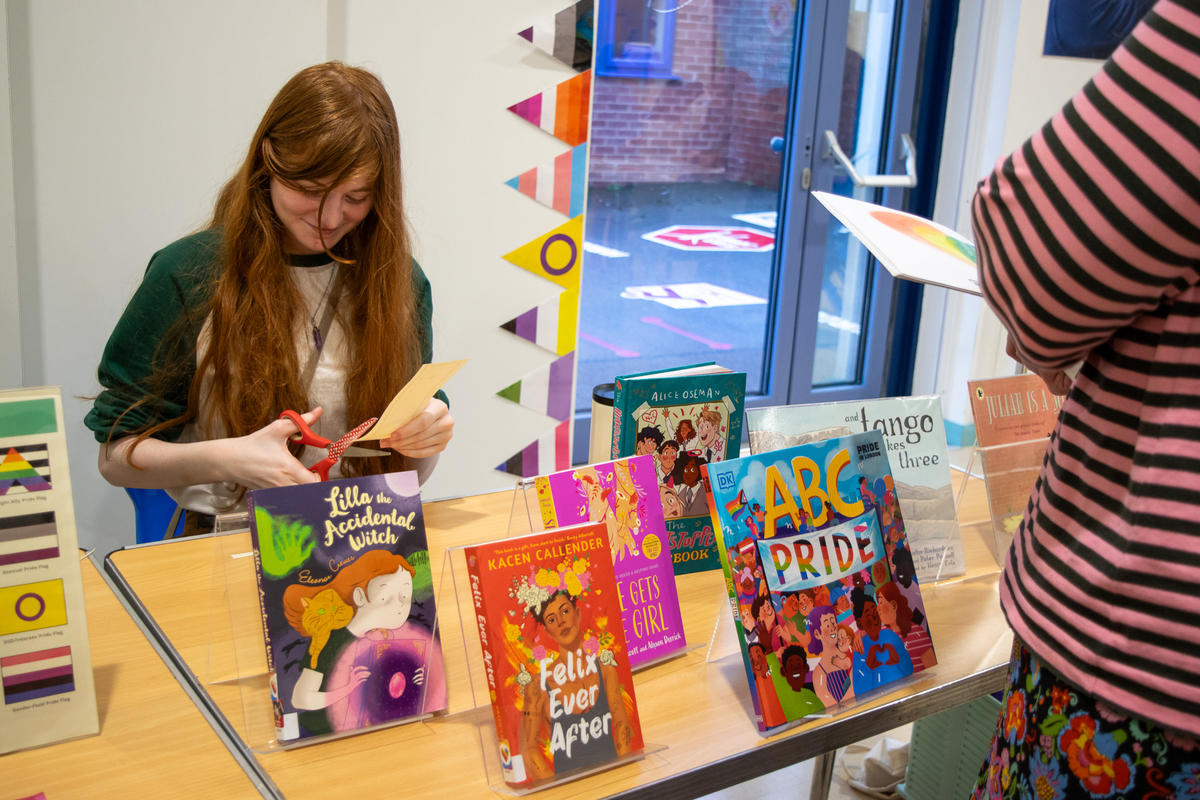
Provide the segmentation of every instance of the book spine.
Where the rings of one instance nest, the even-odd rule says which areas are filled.
[[[618,379],[614,385],[614,394],[613,415],[611,439],[611,459],[620,458],[622,428],[625,411],[624,382]]]
[[[502,656],[491,647],[488,639],[487,620],[480,572],[478,568],[470,565],[479,552],[473,548],[467,548],[466,553],[468,568],[468,575],[477,628],[483,657],[483,666],[487,681],[494,720],[497,741],[495,745],[498,749],[500,739],[507,738],[495,669],[496,659]]]
[[[258,593],[258,602],[263,633],[269,687],[272,694],[272,708],[278,708],[276,673],[266,606],[265,592],[260,545],[256,521],[255,504],[253,494],[248,492],[246,502],[252,540],[252,549]],[[277,740],[283,733],[283,718],[276,717],[275,722]]]
[[[543,525],[546,529],[559,527],[551,483],[549,476],[538,476],[535,480],[536,493],[538,498],[539,508]]]

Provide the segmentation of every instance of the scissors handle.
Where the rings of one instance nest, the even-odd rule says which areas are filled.
[[[294,441],[310,446],[321,448],[329,448],[330,440],[315,433],[303,419],[299,413],[289,409],[281,413],[279,419],[287,419],[297,426],[299,433],[289,437]]]

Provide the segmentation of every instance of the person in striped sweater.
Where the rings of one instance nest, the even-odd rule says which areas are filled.
[[[973,797],[1200,797],[1200,86],[1200,1],[1160,0],[1090,82],[1049,122],[982,181],[972,204],[983,295],[1009,332],[1009,353],[1066,395],[1061,416],[1002,574],[1001,603],[1016,640],[1002,714]],[[1067,370],[1082,361],[1073,381]]]

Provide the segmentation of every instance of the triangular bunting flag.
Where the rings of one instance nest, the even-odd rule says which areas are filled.
[[[536,166],[509,180],[506,184],[523,194],[570,217],[579,216],[584,209],[586,160],[587,156],[586,145],[582,144],[559,155],[552,161]]]
[[[541,474],[570,468],[571,456],[570,437],[571,421],[567,420],[558,424],[552,432],[531,443],[495,469],[520,477],[531,477]]]
[[[561,421],[569,419],[572,413],[572,385],[575,357],[576,353],[572,352],[531,373],[497,393],[501,397]]]
[[[578,72],[589,69],[591,65],[594,35],[594,17],[593,0],[581,0],[576,3],[552,15],[547,15],[538,19],[527,29],[520,31],[518,35]]]
[[[561,355],[574,350],[577,328],[583,233],[583,218],[579,215],[538,238],[506,254],[504,258],[514,264],[553,282],[565,290],[558,298],[558,330],[556,351]]]
[[[553,299],[537,306],[504,323],[500,327],[549,351],[562,355],[573,350],[575,345],[573,336],[560,336],[559,314],[560,300],[566,295],[561,294]]]
[[[532,96],[507,108],[515,114],[573,146],[579,145],[587,140],[590,108],[591,74],[590,70],[563,81],[554,88]]]

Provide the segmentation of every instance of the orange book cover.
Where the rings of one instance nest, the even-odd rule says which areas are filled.
[[[507,784],[527,788],[569,774],[595,769],[644,749],[606,528],[603,523],[589,523],[466,548],[465,555],[495,722],[501,766]]]
[[[1027,373],[1022,375],[967,381],[975,426],[977,443],[982,448],[1047,437],[1051,434],[1057,422],[1063,398],[1053,394],[1037,374]]]

